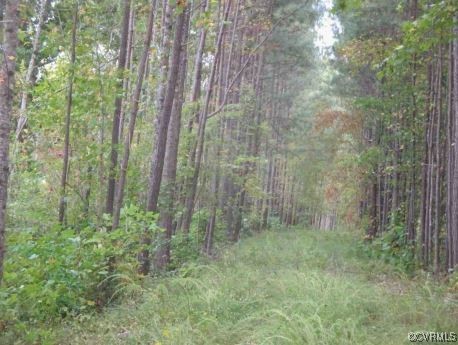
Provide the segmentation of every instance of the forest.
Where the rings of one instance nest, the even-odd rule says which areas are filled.
[[[0,0],[0,344],[140,344],[167,345],[398,344],[458,341],[458,83],[458,2],[449,0]]]

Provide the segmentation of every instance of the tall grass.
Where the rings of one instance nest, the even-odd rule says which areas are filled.
[[[383,274],[375,271],[375,267],[355,254],[355,239],[349,234],[298,231],[271,232],[248,239],[226,252],[218,261],[189,265],[183,268],[174,276],[156,279],[144,294],[144,300],[138,304],[125,304],[107,311],[104,315],[69,324],[59,330],[51,343],[64,344],[97,344],[196,345],[202,344],[215,345],[275,345],[290,344],[333,345],[408,344],[407,335],[409,331],[458,331],[458,310],[456,299],[445,299],[444,291],[428,282],[411,282],[398,277],[385,266]]]

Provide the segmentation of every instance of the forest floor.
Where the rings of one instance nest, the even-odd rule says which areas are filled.
[[[238,344],[243,345],[280,344],[333,344],[394,344],[408,344],[408,333],[416,331],[435,331],[458,332],[458,306],[456,296],[447,291],[445,286],[440,286],[425,278],[409,279],[391,267],[358,255],[358,240],[355,234],[292,230],[284,232],[268,232],[245,240],[229,249],[216,261],[190,265],[175,275],[158,279],[138,298],[107,310],[103,313],[78,322],[73,321],[55,332],[57,344],[130,344],[161,345]]]

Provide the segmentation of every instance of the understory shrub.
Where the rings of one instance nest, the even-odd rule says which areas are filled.
[[[371,258],[376,258],[396,267],[402,271],[408,273],[413,273],[417,267],[415,263],[415,249],[412,243],[407,240],[405,226],[401,221],[390,226],[388,231],[384,232],[369,242],[361,243],[362,251]]]
[[[140,249],[140,238],[147,230],[152,236],[160,230],[156,224],[156,215],[142,211],[136,206],[127,206],[122,211],[121,226],[117,229],[109,232],[106,226],[99,228],[87,227],[78,231],[57,226],[45,229],[39,228],[12,231],[8,235],[8,249],[5,264],[4,282],[0,289],[0,330],[7,329],[18,331],[25,329],[27,324],[48,322],[68,316],[73,316],[99,309],[114,298],[128,291],[126,284],[134,284],[141,279],[136,272],[137,263],[136,256]]]
[[[190,227],[189,233],[185,234],[181,231],[172,236],[171,245],[171,261],[168,268],[174,270],[180,267],[185,263],[197,260],[200,255],[209,218],[209,211],[204,208],[194,213]]]

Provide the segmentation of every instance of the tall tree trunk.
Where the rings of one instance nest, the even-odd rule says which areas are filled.
[[[122,206],[128,166],[130,155],[130,151],[135,129],[135,125],[139,107],[140,99],[145,72],[148,60],[153,32],[154,18],[155,14],[156,0],[151,0],[147,29],[144,40],[142,56],[138,65],[136,86],[131,101],[131,108],[128,128],[128,132],[124,141],[124,149],[118,183],[117,182],[113,213],[113,221],[112,228],[115,229],[119,226],[120,212]]]
[[[123,139],[124,131],[125,115],[127,112],[130,98],[131,88],[131,77],[133,66],[133,51],[135,28],[135,6],[130,6],[129,25],[129,30],[127,44],[127,54],[125,66],[125,70],[128,74],[128,76],[125,76],[123,84],[124,96],[119,122],[119,141],[121,142]]]
[[[201,96],[202,77],[203,57],[207,34],[207,26],[203,25],[200,31],[198,43],[194,62],[193,79],[190,97],[190,101],[193,108],[192,113],[187,125],[188,134],[192,132],[194,125],[198,120],[200,106],[198,102]],[[180,204],[181,206],[185,205],[190,189],[191,177],[186,177],[180,187]],[[194,165],[196,150],[196,142],[192,141],[189,151],[187,166],[191,167]],[[204,13],[210,10],[210,1],[204,0],[202,6],[204,6]],[[177,222],[177,229],[182,229],[183,214]]]
[[[436,122],[435,145],[435,174],[434,197],[435,201],[434,208],[434,226],[433,230],[434,256],[434,269],[436,274],[438,274],[440,269],[440,230],[441,226],[440,222],[441,218],[440,212],[441,208],[441,180],[442,172],[441,151],[442,147],[441,142],[442,112],[442,65],[443,61],[442,54],[443,50],[441,45],[439,45],[438,64],[437,96],[436,99]]]
[[[167,87],[162,111],[158,119],[158,126],[157,135],[155,139],[151,162],[151,166],[149,182],[147,206],[148,211],[156,212],[162,178],[164,163],[164,158],[165,154],[168,128],[172,111],[173,102],[175,97],[175,90],[178,74],[184,22],[185,22],[185,13],[186,9],[182,8],[176,24],[172,53],[171,65],[167,80]]]
[[[191,179],[189,195],[187,196],[182,226],[183,232],[188,234],[190,227],[194,207],[195,197],[197,189],[197,185],[202,157],[205,135],[205,130],[207,118],[209,111],[210,102],[212,94],[218,61],[220,57],[225,23],[227,20],[232,1],[233,0],[228,0],[220,27],[216,44],[216,49],[206,92],[204,103],[204,107],[201,112],[199,118],[199,123],[197,136],[196,157],[193,174]]]
[[[269,207],[271,195],[271,185],[273,170],[273,162],[271,150],[268,150],[267,156],[268,162],[268,172],[266,176],[266,182],[265,197],[263,198],[262,219],[262,227],[263,229],[267,229],[268,223],[269,211]]]
[[[196,52],[195,60],[194,64],[193,81],[190,102],[195,103],[200,99],[201,94],[202,72],[203,60],[203,56],[205,47],[207,32],[207,26],[205,25],[200,29],[199,41]],[[199,109],[197,104],[194,104],[196,108],[193,116],[192,116],[188,125],[188,130],[191,131],[193,126],[194,120],[198,120]],[[208,11],[210,7],[210,1],[204,0],[204,11]]]
[[[206,228],[206,232],[204,238],[204,242],[202,250],[206,255],[211,255],[213,246],[214,237],[217,221],[217,215],[218,205],[222,208],[227,207],[227,196],[225,197],[226,202],[220,201],[220,191],[221,169],[221,158],[224,144],[226,124],[228,124],[230,120],[221,118],[219,122],[219,137],[216,149],[216,156],[211,188],[212,192],[212,199],[209,221]],[[229,81],[232,70],[232,63],[234,52],[235,41],[238,24],[239,13],[241,0],[238,0],[234,12],[234,16],[229,51],[227,55],[227,59],[224,59],[224,52],[222,52],[222,58],[219,64],[219,86],[220,86],[217,106],[223,107],[229,90]],[[228,238],[232,237],[232,226],[228,225]],[[226,47],[223,45],[222,50]]]
[[[15,84],[16,52],[18,44],[19,8],[19,0],[7,0],[5,6],[5,17],[9,19],[5,23],[1,22],[1,33],[3,52],[0,56],[0,159],[0,285],[3,277],[3,269],[5,253],[5,237],[6,215],[7,195],[9,168],[9,149],[12,103]],[[3,16],[3,9],[1,9],[2,14]]]
[[[171,41],[170,37],[172,32],[172,14],[174,7],[168,0],[164,0],[163,9],[163,14],[162,23],[163,27],[161,41],[160,50],[161,48],[159,62],[160,60],[160,69],[159,84],[157,88],[156,101],[156,111],[158,115],[156,118],[156,121],[160,121],[159,116],[161,114],[163,105],[164,104],[167,81],[169,66],[170,49]],[[160,125],[156,122],[156,133],[159,129]]]
[[[447,127],[447,202],[446,213],[447,225],[446,248],[446,267],[447,271],[453,270],[454,266],[453,260],[454,230],[455,221],[454,216],[455,207],[454,206],[456,198],[453,194],[454,188],[454,184],[455,148],[455,144],[456,118],[454,106],[454,85],[456,78],[455,64],[454,59],[456,59],[458,54],[455,50],[456,46],[453,40],[449,45],[449,57],[448,80],[448,98]]]
[[[212,194],[210,202],[210,211],[209,220],[207,224],[202,248],[202,252],[207,255],[211,255],[212,251],[214,234],[217,221],[217,213],[218,207],[221,207],[219,190],[220,190],[221,160],[221,156],[224,140],[226,119],[220,118],[219,125],[219,131],[218,138],[215,150],[215,160],[211,185],[211,192]],[[219,88],[218,105],[223,99],[224,94],[226,91],[226,84],[227,80],[224,76],[225,69],[224,63],[222,60],[219,66]]]
[[[147,211],[152,212],[157,212],[158,201],[162,178],[163,171],[168,129],[175,95],[175,91],[180,63],[180,56],[182,45],[183,30],[185,23],[187,7],[186,4],[178,4],[177,8],[180,12],[178,16],[175,28],[175,35],[173,44],[171,62],[168,76],[166,92],[161,114],[158,120],[158,126],[157,135],[155,139],[153,152],[151,162],[151,168],[149,182],[147,204]],[[139,252],[139,273],[145,275],[149,273],[150,266],[149,253],[149,247]],[[151,244],[151,238],[149,234],[145,233],[142,240],[143,244],[147,247]]]
[[[417,177],[417,155],[416,151],[417,145],[417,136],[413,135],[411,147],[411,159],[412,165],[410,175],[410,184],[408,193],[407,226],[407,237],[409,244],[413,244],[413,248],[415,248],[416,240],[416,211]],[[415,133],[418,108],[417,110],[417,106],[416,86],[417,82],[417,59],[416,54],[413,54],[412,60],[411,86],[413,90],[412,93],[412,126],[414,130],[413,133]],[[413,0],[413,4],[411,6],[411,16],[412,20],[415,20],[417,16],[417,0]]]
[[[454,123],[454,136],[453,140],[455,145],[454,150],[453,184],[453,188],[452,192],[453,200],[452,212],[453,220],[451,232],[449,235],[450,248],[449,259],[450,264],[449,269],[451,270],[455,270],[458,263],[458,151],[456,148],[456,143],[458,143],[458,37],[458,15],[456,15],[454,19],[454,28],[453,55],[453,105],[452,116]]]
[[[159,223],[165,230],[165,234],[159,238],[160,244],[155,257],[155,268],[162,269],[170,262],[170,242],[173,233],[174,201],[176,193],[176,177],[178,157],[178,150],[180,135],[182,108],[184,100],[184,88],[186,80],[187,64],[187,51],[184,46],[181,50],[178,82],[176,88],[176,94],[173,103],[172,113],[168,129],[164,169],[163,173],[164,197],[165,204],[160,213]],[[183,42],[186,42],[188,38],[188,29],[190,17],[189,11],[186,12],[185,24],[183,28]]]
[[[212,203],[211,207],[209,220],[206,229],[202,251],[207,255],[211,255],[213,246],[215,227],[216,229],[218,201],[220,185],[221,165],[221,153],[223,144],[224,136],[224,120],[220,118],[219,133],[220,131],[218,143],[216,149],[216,155],[214,172],[213,176],[211,189],[212,193]]]
[[[76,33],[78,22],[78,4],[76,4],[74,9],[71,39],[70,66],[68,85],[67,99],[65,123],[65,135],[63,159],[63,165],[61,179],[61,192],[59,208],[59,215],[58,219],[60,224],[64,224],[67,201],[66,189],[68,178],[69,165],[70,147],[70,127],[72,107],[73,95],[74,74],[76,57]]]
[[[111,144],[110,163],[108,183],[106,205],[106,213],[112,215],[114,204],[116,179],[118,160],[118,149],[120,138],[120,121],[122,109],[123,97],[122,93],[125,80],[125,71],[128,51],[127,47],[129,34],[130,10],[130,0],[124,0],[123,11],[123,17],[121,39],[118,58],[117,75],[118,81],[116,87],[115,109],[113,114],[112,133]]]
[[[20,135],[26,124],[27,120],[27,104],[30,96],[30,92],[32,87],[32,79],[34,71],[36,66],[36,62],[40,48],[40,40],[42,28],[47,15],[46,9],[49,4],[50,0],[40,0],[39,3],[38,18],[38,22],[36,26],[36,31],[32,43],[32,51],[27,70],[25,80],[25,87],[21,94],[21,99],[20,106],[19,117],[16,130],[16,140],[20,140]]]
[[[431,121],[431,113],[430,113],[432,98],[432,69],[430,64],[428,67],[428,81],[429,89],[427,93],[426,108],[426,112],[427,116],[425,124],[424,154],[422,170],[422,186],[421,209],[420,223],[421,239],[421,259],[424,264],[426,261],[426,248],[428,225],[429,203],[429,166],[430,162],[429,155],[429,147],[431,127],[430,125]]]

